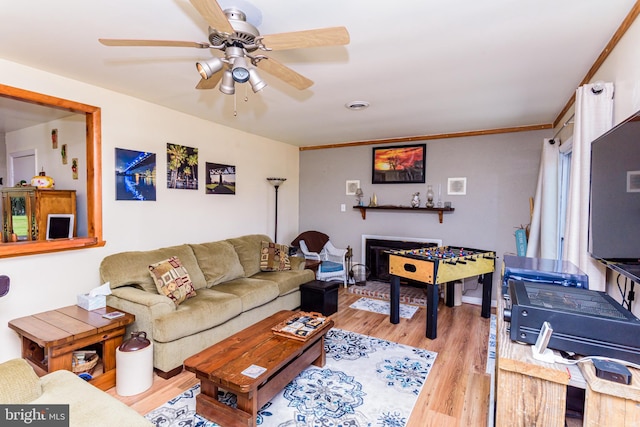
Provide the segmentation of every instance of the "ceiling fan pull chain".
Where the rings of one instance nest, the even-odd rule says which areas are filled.
[[[238,116],[237,115],[237,95],[238,94],[234,93],[234,117]]]
[[[245,94],[244,101],[247,102],[248,102],[248,85],[244,85],[245,89]]]

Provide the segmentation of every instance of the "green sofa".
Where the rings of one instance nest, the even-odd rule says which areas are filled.
[[[105,257],[100,266],[101,283],[109,282],[112,292],[107,298],[107,305],[135,315],[137,320],[128,327],[128,331],[144,331],[154,345],[154,367],[160,376],[167,378],[180,372],[185,359],[237,332],[283,309],[293,310],[300,306],[300,285],[314,280],[314,272],[304,269],[304,258],[290,257],[291,269],[283,271],[261,271],[260,258],[263,242],[272,242],[268,235],[254,234],[213,242],[181,245],[146,251],[122,252]],[[148,265],[177,256],[190,276],[197,296],[188,299],[176,306],[170,298],[159,293],[149,271]]]
[[[69,427],[110,427],[114,426],[141,427],[150,427],[154,425],[128,406],[82,379],[70,371],[62,370],[51,372],[39,378],[31,366],[23,359],[12,359],[0,364],[0,404],[37,405],[64,404],[69,405]],[[4,413],[0,418],[0,423],[4,418]]]

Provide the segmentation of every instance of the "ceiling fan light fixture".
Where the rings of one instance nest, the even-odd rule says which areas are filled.
[[[235,83],[232,74],[231,70],[225,70],[223,74],[219,89],[223,93],[229,95],[233,95],[235,92]]]
[[[248,81],[250,77],[249,69],[247,63],[246,59],[242,56],[243,57],[236,57],[233,62],[233,67],[231,72],[234,81],[240,83],[244,83]]]
[[[219,58],[215,57],[208,60],[199,62],[196,63],[196,67],[199,73],[203,79],[208,79],[223,68],[224,62]]]
[[[249,68],[249,82],[251,86],[254,93],[256,93],[260,91],[267,86],[267,83],[262,80],[259,75],[256,69],[255,68],[251,68],[250,70]]]

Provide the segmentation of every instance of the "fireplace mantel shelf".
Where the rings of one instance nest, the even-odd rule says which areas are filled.
[[[366,210],[399,210],[417,212],[425,212],[438,213],[440,223],[444,222],[443,221],[443,212],[452,212],[456,209],[452,208],[420,207],[413,208],[415,207],[392,205],[384,205],[380,206],[353,206],[354,209],[359,209],[361,213],[363,220],[366,220]]]

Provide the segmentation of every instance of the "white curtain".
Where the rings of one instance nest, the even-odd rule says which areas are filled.
[[[558,179],[559,139],[552,144],[550,139],[544,139],[537,186],[534,202],[534,208],[531,223],[526,255],[528,257],[554,259],[559,259],[557,243],[558,229]]]
[[[563,259],[571,262],[588,275],[590,289],[605,291],[605,269],[603,265],[591,257],[588,251],[588,233],[590,174],[591,142],[611,128],[613,123],[613,100],[614,88],[612,83],[597,83],[581,86],[576,92],[573,145],[565,234]]]

